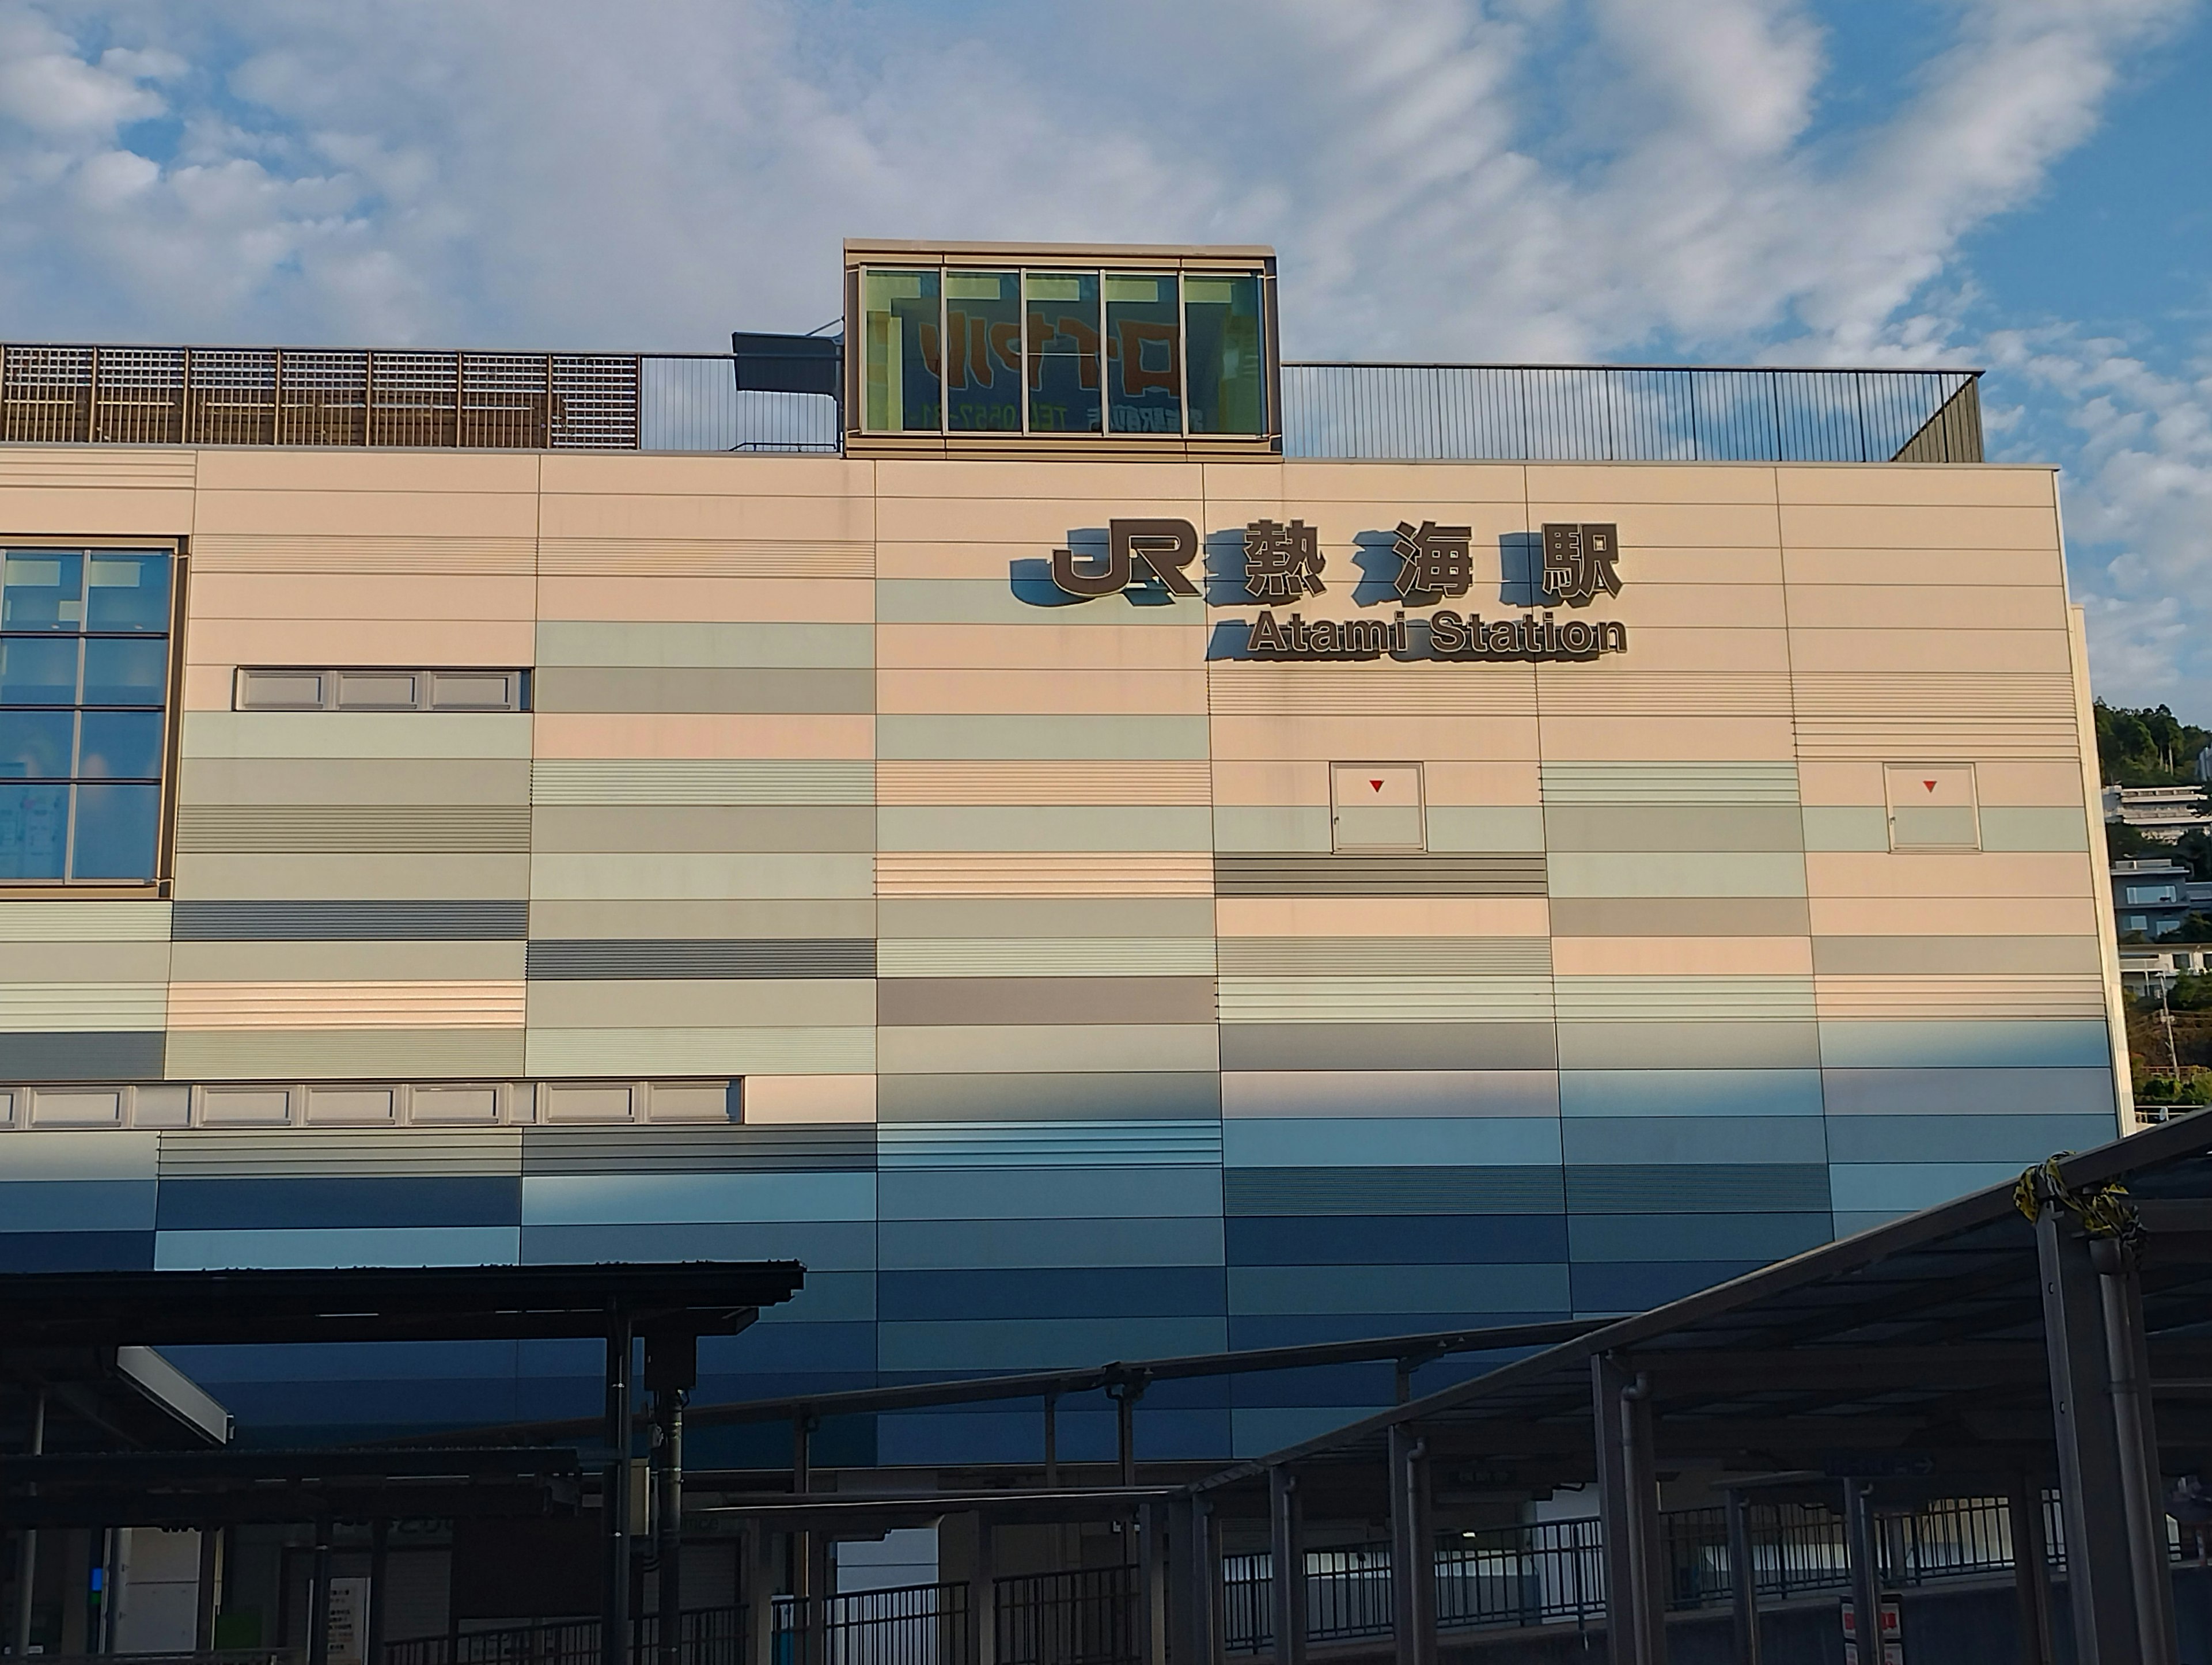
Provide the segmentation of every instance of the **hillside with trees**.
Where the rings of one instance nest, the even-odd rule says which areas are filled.
[[[2212,732],[2177,720],[2167,707],[2137,708],[2112,707],[2100,701],[2094,708],[2100,775],[2106,786],[2155,786],[2197,783],[2197,758],[2212,742]]]

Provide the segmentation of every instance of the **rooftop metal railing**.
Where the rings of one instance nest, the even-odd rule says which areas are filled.
[[[815,395],[741,391],[733,355],[489,353],[419,350],[0,344],[0,442],[741,453],[837,453],[842,440],[836,401]],[[1543,461],[1978,462],[1984,459],[1977,371],[1291,362],[1281,367],[1285,453],[1304,459]],[[1068,454],[1080,455],[1085,436],[1067,437]]]

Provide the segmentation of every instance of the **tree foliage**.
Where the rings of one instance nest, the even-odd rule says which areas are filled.
[[[2111,707],[2100,701],[2095,704],[2094,714],[2100,773],[2105,784],[2136,786],[2195,783],[2197,758],[2212,742],[2212,732],[2176,719],[2167,707],[2136,708]]]

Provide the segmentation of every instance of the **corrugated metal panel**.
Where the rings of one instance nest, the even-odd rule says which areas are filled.
[[[160,983],[56,983],[0,985],[0,1030],[55,1033],[78,1033],[161,1030],[166,1007],[166,988]]]
[[[608,979],[872,978],[876,974],[876,945],[872,939],[609,939],[532,940],[528,947],[527,975],[538,981],[584,981]]]
[[[866,1074],[876,1068],[876,1030],[866,1026],[792,1026],[777,1028],[532,1029],[527,1031],[526,1060],[530,1073],[543,1076],[648,1076],[657,1074]]]
[[[527,937],[528,902],[514,901],[370,902],[266,901],[182,902],[174,904],[173,929],[176,940],[518,940]]]
[[[13,450],[0,457],[0,486],[16,488],[191,489],[197,483],[197,452],[189,450],[167,452],[137,447],[124,450],[72,448]]]
[[[1860,675],[1811,673],[1797,678],[1797,732],[1800,754],[1808,757],[1893,759],[1901,754],[1990,758],[2073,758],[2079,744],[2070,678],[2058,674],[1891,673]]]
[[[1520,1214],[1556,1214],[1565,1207],[1562,1172],[1555,1164],[1474,1167],[1375,1168],[1230,1168],[1224,1175],[1224,1212],[1230,1216]]]
[[[970,762],[883,762],[876,765],[877,800],[886,805],[1204,805],[1211,801],[1210,765],[1201,762],[1097,760],[1088,763],[985,760]]]
[[[872,667],[874,662],[875,630],[869,623],[694,621],[668,622],[542,619],[537,628],[537,665],[541,670],[551,666],[708,666]]]
[[[1541,795],[1547,804],[1797,804],[1797,769],[1793,762],[1555,762],[1540,766]]]
[[[1218,714],[1262,715],[1343,713],[1360,714],[1532,716],[1537,713],[1536,684],[1524,671],[1480,670],[1443,663],[1425,665],[1301,665],[1292,669],[1216,661],[1208,666],[1211,710]]]
[[[1812,977],[1802,975],[1726,976],[1680,975],[1657,976],[1558,976],[1553,981],[1559,1021],[1563,1023],[1804,1021],[1815,1017]]]
[[[2105,992],[2101,977],[2089,974],[2062,975],[1826,975],[1814,979],[1820,1017],[1833,1019],[2097,1019],[2106,1015]]]
[[[885,1123],[877,1127],[880,1164],[886,1169],[929,1167],[1211,1166],[1221,1162],[1221,1128],[1218,1121],[1112,1121]]]
[[[1569,1208],[1578,1213],[1661,1213],[1824,1212],[1830,1208],[1828,1170],[1821,1164],[1744,1163],[1726,1164],[1697,1164],[1571,1166],[1565,1171]]]
[[[161,1134],[157,1168],[161,1177],[480,1176],[514,1176],[524,1171],[521,1129],[400,1129],[340,1130],[290,1128],[175,1131]]]
[[[1537,677],[1538,704],[1544,715],[1686,715],[1690,716],[1789,715],[1793,708],[1790,677],[1781,673],[1635,671],[1609,668],[1593,673],[1588,666],[1541,668]]]
[[[1389,977],[1220,978],[1217,1000],[1223,1023],[1335,1022],[1437,1022],[1550,1021],[1554,1012],[1548,977],[1419,975]]]
[[[873,768],[867,761],[811,760],[538,759],[532,766],[532,801],[544,805],[866,805],[874,801]]]
[[[869,1125],[749,1126],[733,1124],[696,1128],[532,1127],[522,1133],[522,1171],[529,1175],[776,1170],[866,1171],[876,1167],[875,1129]]]
[[[352,1029],[177,1030],[168,1035],[166,1058],[167,1073],[174,1079],[397,1079],[507,1078],[523,1073],[525,1030],[518,1027]]]
[[[1221,939],[1218,953],[1221,975],[1249,977],[1429,975],[1455,975],[1467,976],[1541,975],[1551,971],[1550,941],[1543,937],[1403,938],[1400,937],[1239,937]]]
[[[547,576],[637,576],[836,579],[872,579],[875,576],[874,544],[865,540],[736,539],[659,538],[550,538],[541,540],[539,570]]]
[[[185,805],[179,806],[177,819],[178,849],[187,854],[272,854],[355,852],[386,854],[526,853],[530,847],[530,811],[527,806],[490,805]]]
[[[883,897],[969,896],[1205,896],[1212,894],[1212,858],[1203,853],[882,852],[875,857],[876,892]]]
[[[203,571],[247,573],[329,573],[532,575],[537,563],[536,540],[528,537],[448,537],[404,535],[210,533],[195,537],[191,546],[193,566]]]
[[[1223,896],[1543,896],[1547,884],[1543,855],[1533,853],[1468,853],[1395,855],[1279,854],[1221,854],[1213,857],[1215,892]]]
[[[159,942],[169,939],[172,904],[162,901],[87,901],[9,900],[0,909],[0,942],[85,942],[103,941]]]
[[[998,939],[907,939],[882,940],[877,950],[880,975],[886,977],[980,976],[1164,975],[1211,976],[1215,969],[1214,941],[1210,938],[1116,938]]]
[[[524,1022],[526,984],[520,981],[374,981],[317,982],[175,982],[169,987],[168,1024],[173,1030],[267,1030],[365,1028],[441,1029],[517,1026]]]

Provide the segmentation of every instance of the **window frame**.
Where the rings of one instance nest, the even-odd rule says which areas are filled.
[[[46,532],[0,532],[0,550],[39,549],[82,552],[89,556],[102,552],[167,553],[170,563],[169,611],[165,631],[167,651],[161,710],[163,727],[156,794],[157,824],[153,876],[143,880],[0,878],[0,905],[10,900],[109,900],[167,899],[172,895],[174,878],[175,829],[181,739],[185,626],[189,586],[189,538],[180,535],[93,535]],[[99,633],[79,629],[73,635],[80,642]],[[67,708],[77,713],[85,709],[81,701]],[[83,783],[72,775],[71,787]]]

